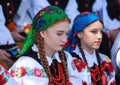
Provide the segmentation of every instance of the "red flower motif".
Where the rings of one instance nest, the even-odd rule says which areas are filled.
[[[1,73],[0,77],[0,81],[1,81],[5,78],[4,77]]]
[[[6,81],[6,80],[3,79],[2,82],[0,79],[0,85],[5,85]]]
[[[11,76],[14,77],[15,75],[15,70],[12,70],[11,72]]]
[[[87,85],[87,83],[83,81],[82,80],[82,85]]]
[[[26,75],[26,69],[23,67],[19,67],[21,68],[17,68],[17,70],[13,70],[11,71],[11,75],[12,77],[17,76],[21,77],[22,76]]]
[[[51,9],[48,11],[50,13],[48,14],[52,14],[53,11]]]
[[[7,75],[11,74],[5,69],[4,71],[6,75]]]
[[[41,77],[42,75],[42,71],[40,69],[36,68],[35,68],[33,72],[34,75],[38,77]]]
[[[111,62],[109,62],[103,61],[102,64],[103,67],[101,68],[105,68],[104,69],[110,72],[113,72],[114,70]]]
[[[23,67],[18,68],[20,69],[20,73],[22,77],[23,76],[26,74],[26,69]]]
[[[74,59],[73,62],[79,73],[80,72],[81,72],[83,68],[87,67],[86,66],[86,63],[81,61],[82,60]]]

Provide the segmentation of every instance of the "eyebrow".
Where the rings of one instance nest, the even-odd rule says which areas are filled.
[[[56,31],[59,32],[64,32],[66,31],[58,30]]]
[[[98,29],[102,30],[105,28],[93,28],[93,30],[100,30]]]

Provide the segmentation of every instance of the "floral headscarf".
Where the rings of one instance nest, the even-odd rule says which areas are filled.
[[[24,44],[23,47],[21,51],[21,55],[25,53],[35,42],[35,36],[36,32],[39,32],[45,30],[50,26],[55,23],[55,22],[64,18],[68,18],[68,17],[64,11],[60,8],[55,6],[48,6],[39,11],[33,19],[32,26],[29,33],[28,34],[28,35],[25,41],[24,40]]]
[[[84,12],[78,15],[77,16],[74,20],[72,28],[69,32],[68,35],[68,40],[65,46],[65,50],[66,50],[70,52],[74,50],[76,46],[76,37],[77,33],[83,30],[90,24],[97,20],[101,20],[100,19],[95,13],[91,12]]]

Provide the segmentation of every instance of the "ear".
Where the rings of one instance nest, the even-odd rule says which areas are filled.
[[[80,38],[82,37],[82,32],[78,32],[80,33],[77,33],[77,37]]]
[[[43,39],[45,35],[45,31],[41,31],[40,34]]]

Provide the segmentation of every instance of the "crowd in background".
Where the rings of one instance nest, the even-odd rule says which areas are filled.
[[[57,6],[64,10],[66,14],[67,14],[71,21],[70,25],[70,29],[72,29],[74,19],[75,19],[77,15],[83,12],[93,12],[98,15],[104,26],[104,28],[102,32],[103,34],[103,38],[99,51],[100,52],[108,56],[111,60],[116,73],[116,75],[120,75],[120,51],[120,0],[0,0],[0,63],[4,68],[8,70],[19,57],[20,50],[21,50],[25,39],[29,31],[32,26],[32,22],[34,17],[39,11],[40,10],[47,6]],[[115,79],[118,81],[117,79],[120,79],[120,76],[116,76],[119,78]]]

